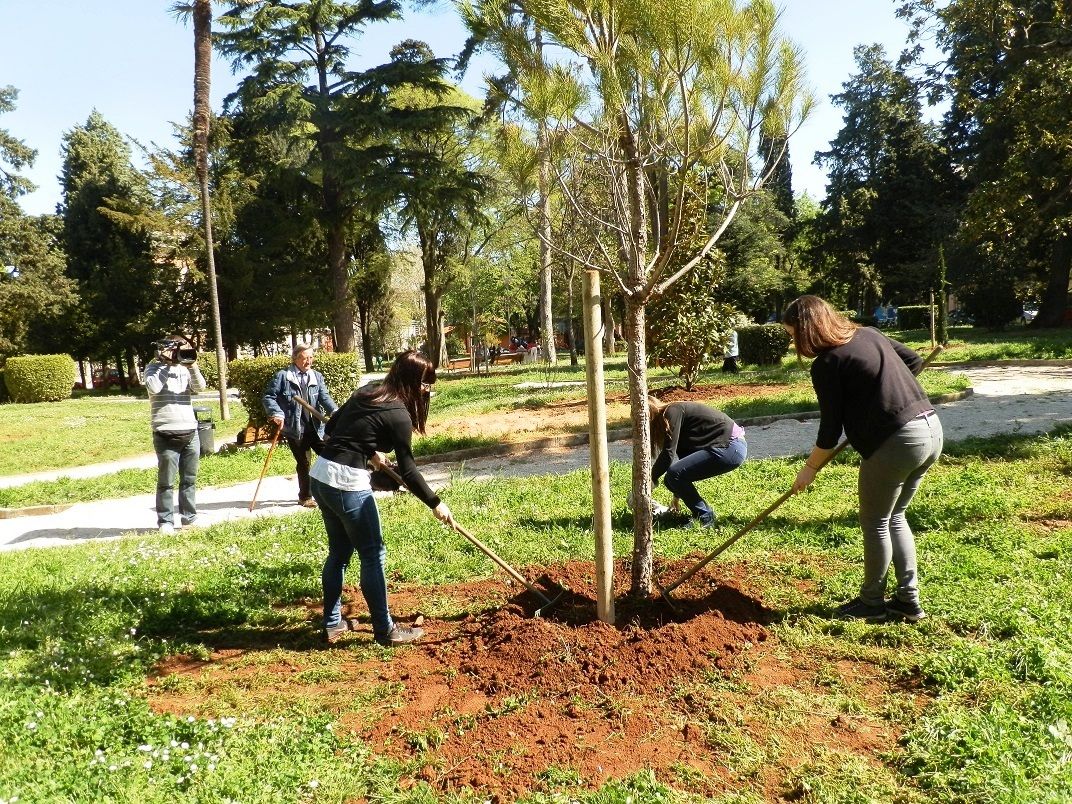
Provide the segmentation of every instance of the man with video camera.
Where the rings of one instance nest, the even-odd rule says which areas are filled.
[[[142,383],[149,393],[154,448],[158,459],[158,472],[156,502],[159,529],[162,534],[173,534],[176,528],[173,488],[178,473],[180,525],[189,526],[196,520],[195,486],[200,452],[197,421],[192,404],[192,394],[205,390],[207,383],[196,363],[197,353],[188,340],[180,336],[172,336],[155,343],[156,357],[146,366],[142,376]]]

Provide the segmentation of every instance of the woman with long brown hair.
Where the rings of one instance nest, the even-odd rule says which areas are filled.
[[[692,402],[664,402],[654,397],[648,397],[652,451],[657,456],[652,468],[653,485],[665,474],[664,484],[675,496],[685,503],[695,523],[704,528],[714,527],[716,514],[696,488],[695,482],[729,472],[741,465],[747,457],[747,446],[743,429],[724,413],[705,404]]]
[[[394,646],[414,641],[424,634],[422,629],[395,624],[388,609],[385,571],[386,551],[382,536],[379,514],[372,491],[368,465],[379,466],[384,460],[384,453],[394,451],[399,472],[410,492],[429,507],[439,520],[453,527],[453,518],[447,505],[431,490],[415,464],[411,447],[412,431],[425,432],[431,388],[437,375],[429,360],[419,352],[409,351],[399,354],[381,385],[358,390],[331,418],[325,428],[326,439],[310,474],[312,491],[323,517],[328,539],[328,555],[322,570],[324,634],[330,644],[352,628],[351,622],[341,617],[341,594],[345,572],[355,551],[360,559],[360,587],[370,612],[374,638],[381,645]]]
[[[926,616],[919,602],[915,539],[905,513],[927,470],[936,462],[943,449],[943,429],[930,401],[916,379],[924,361],[917,353],[873,328],[859,328],[821,298],[805,294],[789,304],[781,318],[800,356],[812,357],[811,375],[820,410],[820,425],[815,445],[796,478],[792,489],[798,493],[806,489],[837,446],[842,432],[861,457],[858,487],[864,546],[864,576],[859,596],[837,608],[839,618],[879,622],[891,617],[915,622]],[[891,561],[896,575],[896,591],[888,601],[885,596]]]

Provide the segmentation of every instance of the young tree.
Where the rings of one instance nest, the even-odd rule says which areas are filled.
[[[746,197],[758,190],[769,177],[753,159],[761,136],[788,137],[807,109],[797,52],[777,31],[775,6],[766,0],[745,3],[681,0],[654,5],[642,0],[629,0],[609,6],[592,0],[547,0],[520,4],[548,41],[565,55],[549,65],[533,57],[530,38],[491,0],[467,12],[495,34],[504,62],[514,65],[523,91],[517,98],[536,119],[545,119],[564,136],[585,130],[575,141],[602,173],[610,216],[603,218],[580,206],[593,222],[614,234],[614,249],[601,248],[596,258],[570,255],[589,266],[605,270],[626,298],[625,325],[633,431],[633,491],[637,502],[634,519],[633,592],[648,593],[652,587],[651,457],[649,439],[645,334],[645,307],[708,256]],[[720,208],[699,250],[688,255],[679,250],[686,196],[698,186],[700,198],[717,197]]]

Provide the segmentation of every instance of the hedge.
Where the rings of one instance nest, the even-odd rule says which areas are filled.
[[[240,400],[249,415],[251,423],[257,426],[263,425],[269,421],[261,403],[266,387],[274,374],[292,363],[290,355],[278,356],[235,360],[228,363],[228,384],[238,390]],[[333,399],[340,405],[358,388],[360,378],[359,355],[354,353],[317,352],[313,368],[324,375],[326,386]]]
[[[28,355],[8,358],[5,365],[5,382],[11,401],[18,403],[32,403],[50,401],[58,401],[70,398],[76,378],[74,361],[69,355]]]
[[[200,352],[197,359],[198,365],[204,377],[209,388],[219,389],[219,377],[218,366],[215,352]]]
[[[904,305],[897,308],[897,328],[901,330],[918,329],[929,329],[931,318],[931,305]]]
[[[789,334],[781,324],[763,324],[743,327],[738,330],[740,360],[744,363],[760,365],[775,365],[779,364],[788,351],[790,344]]]

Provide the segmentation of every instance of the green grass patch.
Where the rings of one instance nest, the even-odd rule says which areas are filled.
[[[813,719],[880,717],[905,736],[869,761],[843,751],[814,755],[783,779],[779,794],[806,801],[1062,801],[1072,792],[1072,599],[1068,595],[1072,541],[1072,501],[1067,492],[1072,456],[1072,434],[1067,430],[1041,437],[1006,437],[961,443],[930,473],[909,513],[919,544],[923,602],[931,617],[917,626],[871,626],[827,620],[829,607],[856,593],[862,556],[855,504],[856,460],[847,454],[825,470],[811,492],[792,499],[719,561],[744,561],[761,599],[778,613],[777,644],[813,659],[813,697],[779,686],[749,692],[741,678],[713,675],[690,682],[696,716],[721,747],[738,789],[722,801],[765,801],[762,770],[794,747],[778,735]],[[28,801],[191,801],[452,800],[408,779],[413,768],[378,756],[328,712],[220,694],[204,703],[205,715],[183,718],[152,711],[145,702],[145,676],[159,660],[175,653],[206,656],[220,646],[259,646],[242,668],[292,657],[302,665],[296,684],[333,684],[346,675],[347,652],[302,652],[315,644],[315,625],[302,601],[317,598],[325,536],[316,511],[181,533],[0,555],[0,799]],[[480,538],[517,566],[591,557],[590,480],[584,471],[513,485],[508,496],[493,482],[463,482],[443,494],[460,521],[479,524]],[[496,570],[483,555],[436,523],[417,501],[403,495],[382,504],[391,580],[429,586],[492,575]],[[675,528],[656,533],[657,550],[666,558],[711,548],[787,489],[800,461],[757,461],[701,486],[722,517],[716,535]],[[578,801],[684,801],[673,780],[645,773],[609,783],[596,793],[574,791],[568,769],[547,769],[546,786]],[[630,520],[624,509],[630,469],[612,466],[616,553],[625,557],[631,548]],[[861,693],[870,673],[907,681],[878,702]],[[355,695],[359,707],[392,698],[391,690]],[[415,744],[435,747],[436,733],[409,734]],[[529,801],[557,801],[555,793],[533,793]],[[727,704],[730,695],[753,695],[745,704]],[[844,673],[845,662],[858,664],[858,675]]]
[[[81,466],[127,458],[153,452],[149,403],[145,395],[86,395],[55,403],[7,404],[0,407],[0,476],[35,472]],[[226,422],[220,421],[218,400],[196,400],[196,407],[210,407],[216,426],[215,437],[217,441],[232,440],[247,421],[246,413],[240,404],[232,400],[229,405],[230,419]]]

